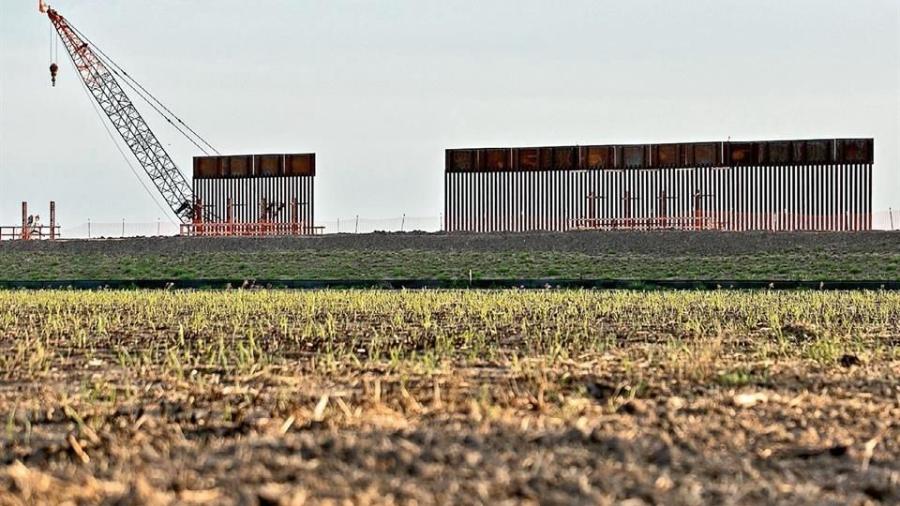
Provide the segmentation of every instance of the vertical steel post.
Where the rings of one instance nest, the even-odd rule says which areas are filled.
[[[450,174],[445,171],[444,178],[444,212],[442,216],[441,222],[441,226],[444,232],[449,232],[449,189],[449,182]],[[446,222],[443,220],[447,220]]]
[[[200,235],[205,235],[206,229],[204,223],[204,205],[202,197],[197,197],[195,204],[194,213],[195,233],[198,233]]]
[[[662,228],[667,228],[667,195],[665,190],[660,191],[659,203],[658,222],[658,226]]]
[[[22,204],[22,213],[21,240],[28,240],[30,236],[28,226],[28,206],[27,202],[23,201]]]
[[[56,206],[55,201],[50,201],[50,231],[49,236],[50,240],[56,240]]]
[[[871,230],[873,225],[872,222],[873,217],[872,212],[872,194],[873,190],[872,179],[872,164],[867,164],[865,169],[866,173],[866,177],[867,193],[866,198],[867,210],[866,208],[867,217],[866,230]]]
[[[260,217],[261,226],[260,224],[260,231],[262,235],[267,235],[268,231],[268,224],[269,220],[268,209],[268,200],[265,196],[260,199],[261,210]]]
[[[229,195],[226,199],[226,235],[232,235],[233,231],[233,204],[232,197]]]
[[[699,190],[696,190],[693,196],[694,216],[694,229],[697,230],[702,228],[701,224],[702,214],[700,208],[700,196],[701,194]]]

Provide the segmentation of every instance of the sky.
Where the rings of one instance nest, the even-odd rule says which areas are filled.
[[[896,0],[566,0],[326,0],[318,1],[234,0],[55,0],[50,4],[222,153],[317,152],[316,212],[317,218],[437,216],[442,212],[444,149],[462,147],[671,142],[710,140],[875,137],[874,209],[900,209],[900,3]],[[51,32],[49,20],[37,12],[36,0],[0,0],[0,224],[18,224],[22,199],[39,209],[56,199],[61,223],[167,220],[109,139],[60,44],[58,87],[50,86]],[[197,150],[138,103],[164,145],[187,177]]]

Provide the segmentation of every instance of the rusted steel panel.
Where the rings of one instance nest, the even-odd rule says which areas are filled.
[[[315,154],[291,154],[285,155],[285,175],[289,176],[304,177],[316,175],[316,159]]]
[[[774,166],[769,161],[769,144],[766,142],[750,142],[752,149],[752,162],[759,165]],[[726,160],[728,159],[726,154]]]
[[[662,168],[672,168],[680,166],[681,157],[680,156],[680,151],[681,145],[677,144],[657,144],[652,146],[652,166]]]
[[[194,157],[194,177],[198,179],[221,178],[285,177],[315,176],[315,154],[267,154],[265,155],[239,155]]]
[[[648,146],[644,145],[630,145],[628,146],[622,146],[623,165],[622,167],[627,169],[638,168],[642,168],[647,166],[647,156]]]
[[[195,157],[193,160],[193,177],[196,179],[220,177],[220,157],[216,156],[206,156],[202,157]]]
[[[849,164],[859,163],[866,164],[874,163],[874,141],[871,139],[836,139],[836,158],[838,163]]]
[[[767,160],[770,165],[788,165],[792,163],[792,146],[790,141],[774,141],[766,143],[767,155]]]
[[[254,155],[255,176],[260,177],[275,177],[284,175],[284,155]]]
[[[695,167],[694,144],[682,144],[679,149],[679,160],[678,167],[684,168]]]
[[[476,163],[476,158],[477,150],[471,149],[463,149],[459,150],[446,150],[446,171],[459,173],[462,172],[473,172],[477,170]]]
[[[552,170],[574,170],[578,168],[578,151],[576,147],[558,147],[553,149],[553,166],[548,169]]]
[[[833,140],[812,140],[804,142],[805,158],[806,163],[825,164],[829,164],[834,162],[835,147]]]
[[[612,168],[613,164],[613,152],[611,146],[588,146],[583,148],[585,153],[585,168],[594,170],[599,169],[605,169]]]
[[[488,149],[480,150],[478,158],[478,168],[480,172],[496,172],[512,170],[511,149],[499,148]]]
[[[239,155],[235,156],[222,157],[222,174],[226,177],[233,177],[237,178],[250,177],[254,176],[254,172],[253,157],[249,155]]]
[[[539,157],[540,161],[538,170],[552,170],[555,165],[555,159],[554,148],[548,147],[535,148],[539,150]]]
[[[725,144],[725,154],[727,165],[734,166],[738,166],[753,165],[757,164],[759,157],[759,143],[747,142],[730,142]]]
[[[693,165],[698,167],[715,166],[721,166],[722,162],[722,143],[695,143],[693,146]]]
[[[534,171],[541,170],[541,163],[540,148],[519,148],[514,150],[515,154],[516,169],[522,171]]]
[[[446,150],[446,172],[479,172],[553,170],[579,170],[695,167],[780,166],[813,164],[872,163],[873,143],[872,139],[802,140],[677,143],[615,146],[608,145],[508,148],[462,149]]]
[[[808,162],[806,155],[806,145],[804,142],[792,141],[790,142],[791,148],[791,162],[795,164],[802,165],[806,165]]]

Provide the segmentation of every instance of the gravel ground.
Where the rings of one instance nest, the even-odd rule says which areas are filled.
[[[303,250],[346,250],[389,251],[412,250],[499,252],[510,251],[554,251],[593,254],[701,255],[769,254],[779,252],[812,253],[896,253],[900,248],[900,233],[879,231],[852,233],[776,233],[750,232],[746,233],[665,231],[661,232],[601,232],[585,231],[565,233],[488,234],[452,234],[400,233],[346,234],[304,238],[183,238],[179,237],[94,240],[67,240],[55,242],[29,242],[9,241],[0,243],[0,252],[43,252],[133,254],[167,254],[197,252],[237,252]]]

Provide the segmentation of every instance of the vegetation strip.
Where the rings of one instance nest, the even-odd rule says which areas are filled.
[[[451,234],[354,234],[305,238],[169,238],[43,242],[8,241],[0,243],[0,278],[17,281],[157,279],[162,281],[207,279],[312,280],[485,280],[576,279],[599,280],[813,280],[875,281],[900,279],[900,233],[880,232],[854,234],[774,233],[770,234],[594,232],[563,234],[499,234],[491,235]]]
[[[313,290],[346,288],[395,290],[412,289],[604,289],[653,290],[657,289],[690,290],[752,290],[761,289],[784,290],[900,290],[900,280],[869,281],[851,280],[804,281],[798,280],[728,280],[618,279],[475,279],[471,281],[461,280],[430,279],[356,280],[339,279],[331,280],[232,280],[220,279],[132,280],[112,279],[108,280],[54,280],[38,281],[24,280],[18,281],[0,280],[0,289],[50,290],[59,289],[91,290],[106,289],[256,289],[260,288]]]
[[[0,252],[0,277],[17,280],[128,279],[226,279],[309,280],[436,279],[440,280],[499,279],[625,279],[828,280],[881,280],[900,279],[900,242],[895,253],[794,253],[788,252],[726,255],[720,254],[631,254],[540,251],[502,252],[402,250],[398,251],[358,250],[317,251],[313,250],[239,252],[191,252],[152,254],[124,253]]]

